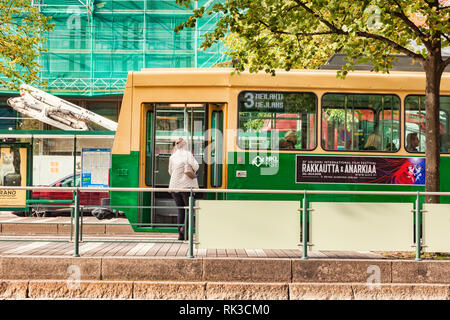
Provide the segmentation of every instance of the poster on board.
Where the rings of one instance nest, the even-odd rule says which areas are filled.
[[[81,169],[82,173],[81,186],[84,187],[90,187],[107,188],[109,179],[109,171],[111,164],[111,149],[103,148],[82,148],[82,154]]]
[[[27,180],[27,153],[28,151],[26,147],[0,147],[0,186],[26,186]],[[0,207],[26,207],[26,190],[14,190],[2,189],[0,192]]]
[[[378,157],[356,156],[310,156],[296,155],[296,183],[339,183],[362,184],[380,184],[403,185],[425,185],[425,158],[421,157]]]

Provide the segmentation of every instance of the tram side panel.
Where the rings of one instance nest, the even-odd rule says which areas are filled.
[[[112,153],[110,175],[110,186],[114,188],[139,188],[139,166],[140,152],[136,150],[132,150],[133,139],[140,139],[133,135],[133,120],[132,115],[133,103],[133,90],[132,81],[133,73],[131,72],[128,77],[126,86],[122,102],[121,110],[119,115],[118,128],[116,132]],[[139,204],[139,192],[114,191],[110,193],[110,203],[112,208],[122,211],[132,225],[133,231],[139,231],[136,225],[138,222],[138,209],[136,208]],[[135,207],[133,208],[123,208],[125,207]]]
[[[228,152],[228,159],[234,159],[234,162],[227,164],[227,189],[255,189],[278,190],[310,190],[351,191],[390,191],[394,192],[405,191],[412,192],[425,191],[424,185],[414,185],[379,183],[333,183],[319,182],[315,183],[296,181],[297,169],[296,157],[328,157],[332,160],[343,155],[336,154],[300,153],[261,153],[251,152]],[[308,200],[324,202],[350,202],[354,201],[375,202],[415,202],[415,196],[387,196],[365,195],[308,195]],[[304,195],[270,194],[236,194],[227,194],[227,199],[293,200],[301,200]],[[441,192],[450,192],[450,157],[441,155]],[[441,197],[441,203],[450,203],[450,197]],[[394,154],[375,156],[379,158],[395,157]],[[271,162],[279,168],[269,168]],[[357,154],[356,157],[363,157],[367,154]]]
[[[110,174],[110,183],[111,187],[135,188],[139,187],[139,151],[132,151],[129,155],[115,154],[112,155],[112,166]],[[139,192],[118,191],[114,191],[110,192],[111,202],[111,207],[124,212],[126,217],[129,221],[134,231],[139,231],[136,225],[138,222],[138,209],[136,208],[139,204]],[[135,207],[133,208],[124,208],[126,207]]]

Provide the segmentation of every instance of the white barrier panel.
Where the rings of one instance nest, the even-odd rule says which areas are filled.
[[[423,207],[424,212],[423,213],[423,238],[424,251],[431,252],[450,252],[450,204],[424,204]]]
[[[310,239],[309,243],[312,244],[311,250],[376,251],[412,251],[413,237],[413,221],[412,204],[388,203],[321,203],[315,202],[310,204],[310,208],[314,210],[310,212]]]
[[[216,200],[198,200],[195,205],[200,209],[196,209],[196,248],[201,249],[209,248],[228,249],[299,249],[300,239],[300,201],[246,201]]]

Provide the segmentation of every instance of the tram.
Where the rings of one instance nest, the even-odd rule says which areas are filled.
[[[148,69],[129,73],[123,98],[112,154],[112,165],[110,173],[110,187],[164,188],[169,186],[168,164],[172,143],[178,137],[185,138],[199,164],[198,179],[200,188],[217,189],[217,193],[196,194],[196,198],[229,199],[301,200],[301,195],[220,193],[221,189],[411,191],[423,191],[425,182],[425,75],[421,72],[392,72],[388,75],[355,70],[344,80],[336,77],[336,70],[320,70],[278,71],[275,76],[263,73],[252,74],[246,73],[234,74],[231,69]],[[142,207],[121,209],[132,224],[135,231],[169,231],[162,225],[172,223],[177,211],[161,207],[175,205],[168,192],[125,192],[113,191],[111,195],[111,206]],[[450,192],[450,73],[444,73],[441,83],[440,111],[441,149],[441,190]],[[311,196],[311,201],[391,201],[396,202],[413,201],[407,197],[387,197],[344,195]]]

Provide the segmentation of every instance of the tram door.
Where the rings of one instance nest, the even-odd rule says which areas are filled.
[[[213,138],[216,145],[219,140],[217,130],[212,130],[216,133],[211,137],[209,128],[213,126],[223,128],[223,114],[219,116],[219,106],[209,104],[176,103],[172,104],[145,104],[143,110],[143,132],[145,136],[140,149],[146,152],[141,157],[142,172],[141,179],[146,187],[169,188],[170,177],[168,170],[169,160],[172,150],[173,141],[181,137],[188,143],[189,150],[193,150],[194,156],[199,163],[198,178],[199,188],[209,187],[208,179],[212,174],[217,184],[222,180],[222,166],[218,168],[208,165],[211,161],[211,157],[216,158],[222,156],[222,152],[217,153],[215,148],[207,148]],[[140,204],[144,207],[152,206],[157,208],[141,208],[139,215],[139,220],[144,227],[148,222],[152,227],[163,228],[176,223],[177,211],[174,207],[175,203],[168,192],[160,192],[156,193],[144,192],[141,196]]]

